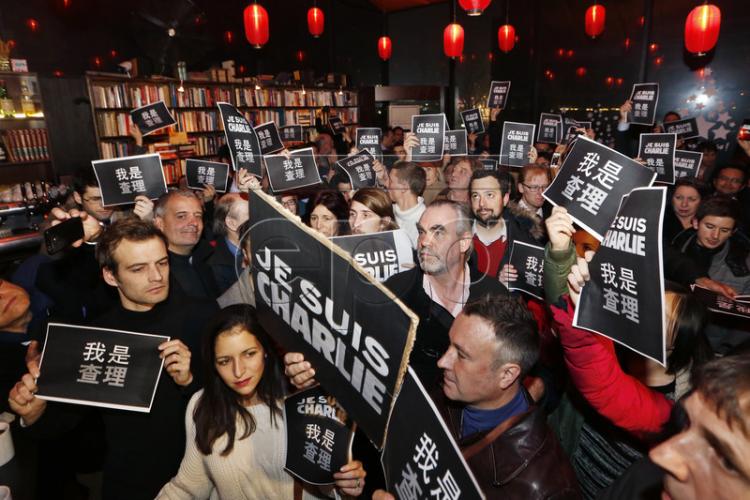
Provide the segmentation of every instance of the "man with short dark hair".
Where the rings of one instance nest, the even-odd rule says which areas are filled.
[[[426,208],[422,195],[426,184],[426,176],[424,170],[413,162],[400,161],[395,163],[388,173],[388,193],[393,203],[393,209],[396,221],[400,229],[404,230],[412,243],[412,247],[416,248],[418,239],[417,222]]]
[[[674,239],[673,246],[684,255],[690,258],[694,265],[711,279],[722,284],[729,289],[731,295],[750,295],[750,240],[743,234],[737,231],[737,225],[740,218],[739,206],[736,201],[722,197],[714,196],[703,201],[697,210],[692,229],[685,230]],[[723,354],[733,347],[750,339],[750,332],[745,322],[739,321],[735,318],[721,315],[714,315],[706,330],[707,336],[715,351]]]
[[[445,168],[451,172],[447,178],[447,190],[445,194],[446,199],[468,205],[470,203],[469,188],[470,181],[473,173],[484,169],[483,165],[476,158],[462,157],[458,157],[451,160],[450,164]]]
[[[164,370],[161,375],[150,412],[143,413],[120,410],[101,410],[106,448],[103,483],[103,497],[109,499],[152,499],[160,489],[177,471],[184,451],[185,435],[181,422],[189,399],[199,386],[194,377],[199,355],[200,335],[208,320],[218,309],[214,301],[184,297],[170,290],[170,266],[166,240],[163,234],[151,224],[134,218],[128,218],[112,224],[101,237],[97,247],[97,256],[105,282],[117,290],[119,302],[116,307],[93,322],[90,326],[168,336],[172,339],[161,344],[155,355],[164,358]],[[22,424],[29,427],[30,432],[40,437],[59,435],[69,431],[89,413],[98,410],[94,407],[57,403],[49,403],[34,396],[39,372],[39,354],[37,342],[32,342],[27,355],[27,372],[9,394],[12,409],[23,419]]]
[[[732,165],[724,165],[715,170],[712,183],[716,193],[736,199],[738,195],[745,187],[747,177],[747,173],[743,167]]]
[[[166,193],[159,199],[155,211],[154,224],[167,238],[173,284],[179,288],[188,296],[215,299],[219,296],[219,291],[212,271],[207,262],[212,253],[212,249],[202,236],[204,226],[203,215],[203,206],[200,199],[192,190],[177,190]]]

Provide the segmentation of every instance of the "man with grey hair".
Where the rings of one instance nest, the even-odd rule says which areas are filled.
[[[418,234],[417,246],[419,266],[411,270],[396,274],[384,284],[413,311],[420,317],[415,343],[410,358],[410,363],[427,388],[436,388],[441,376],[437,361],[449,347],[448,332],[454,320],[461,312],[468,301],[487,294],[494,295],[507,293],[507,289],[495,279],[487,278],[468,262],[472,247],[472,219],[467,207],[460,203],[447,200],[437,200],[427,207],[417,224]]]
[[[207,262],[213,250],[206,240],[202,238],[203,228],[203,206],[201,200],[192,190],[174,190],[165,194],[158,200],[154,215],[154,223],[164,234],[167,239],[171,272],[170,281],[173,286],[189,296],[217,299],[219,292],[213,273]]]
[[[221,295],[236,282],[242,269],[242,253],[240,241],[242,235],[239,232],[240,226],[249,219],[249,207],[247,199],[238,193],[229,193],[221,197],[214,206],[213,231],[216,243],[213,253],[207,261],[212,270]]]

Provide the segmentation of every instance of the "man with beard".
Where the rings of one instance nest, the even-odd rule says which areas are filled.
[[[513,266],[509,264],[510,249],[514,240],[522,241],[530,244],[541,245],[545,233],[536,220],[522,210],[508,206],[510,181],[497,171],[479,170],[472,175],[469,186],[471,206],[474,217],[473,234],[473,241],[478,271],[494,277],[502,276],[504,282],[515,279],[517,273]]]

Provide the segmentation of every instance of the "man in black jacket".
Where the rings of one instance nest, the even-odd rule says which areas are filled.
[[[114,223],[101,237],[97,250],[97,256],[105,281],[118,290],[119,305],[98,318],[91,326],[169,336],[171,340],[160,345],[158,355],[164,359],[164,369],[149,413],[142,413],[47,402],[34,396],[37,389],[35,380],[39,375],[39,351],[36,341],[29,346],[27,367],[29,371],[11,390],[9,400],[11,407],[22,419],[21,425],[29,427],[28,432],[38,438],[56,437],[72,429],[93,411],[100,411],[104,424],[105,455],[103,496],[107,499],[151,499],[177,471],[184,451],[185,433],[181,425],[188,400],[198,387],[193,375],[193,368],[198,362],[192,360],[191,352],[197,353],[203,327],[218,309],[215,302],[182,296],[169,285],[170,268],[166,239],[152,224],[130,218]]]
[[[220,295],[213,273],[207,262],[214,250],[202,236],[204,227],[203,220],[203,206],[200,199],[193,191],[185,190],[169,191],[159,199],[155,211],[154,223],[167,239],[172,280],[172,284],[178,287],[188,296],[215,299]]]
[[[207,262],[213,273],[220,294],[222,294],[236,282],[242,269],[242,253],[240,240],[243,235],[239,233],[239,228],[249,217],[249,205],[247,200],[237,193],[228,193],[221,197],[215,205],[213,221],[213,233],[216,239],[216,243],[213,253],[209,258]]]

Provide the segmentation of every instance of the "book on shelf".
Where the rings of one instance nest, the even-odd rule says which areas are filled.
[[[3,132],[3,141],[6,147],[8,154],[9,161],[13,162],[34,161],[43,161],[49,159],[48,141],[48,137],[46,129],[32,129],[7,130]]]
[[[282,107],[285,103],[282,92],[277,89],[270,89],[266,88],[256,89],[252,87],[241,88],[239,87],[235,89],[235,98],[234,102],[240,107],[256,107],[275,106]]]
[[[188,111],[180,110],[176,115],[177,122],[181,131],[190,132],[203,132],[218,131],[222,130],[221,125],[221,120],[219,119],[217,111]]]
[[[232,93],[230,89],[221,87],[200,87],[188,86],[184,88],[184,92],[179,92],[174,86],[171,93],[172,101],[176,107],[214,107],[217,102],[231,102]]]

